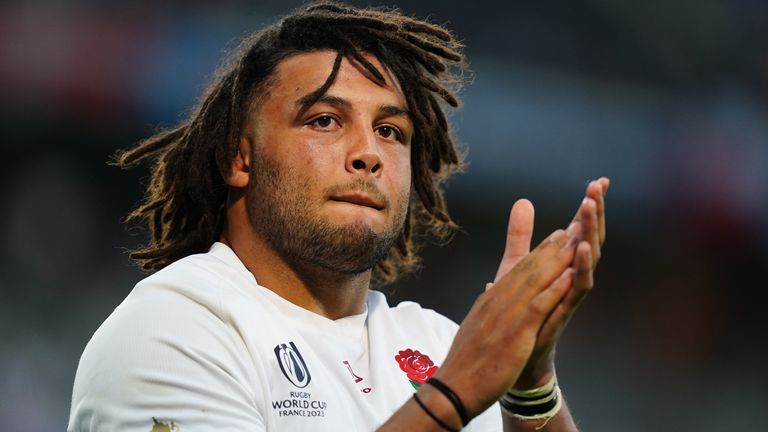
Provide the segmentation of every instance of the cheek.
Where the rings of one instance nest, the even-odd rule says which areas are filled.
[[[322,181],[331,171],[331,162],[333,158],[338,156],[333,154],[334,149],[316,140],[303,139],[299,134],[285,134],[272,141],[273,145],[267,150],[270,158],[278,163],[285,177],[290,180],[297,187],[310,187]]]
[[[404,151],[399,153],[389,161],[389,165],[392,172],[391,178],[394,184],[393,185],[397,190],[409,192],[411,187],[411,179],[412,171],[410,159],[410,152]]]
[[[296,155],[295,160],[298,169],[303,169],[321,176],[325,176],[332,172],[333,168],[344,167],[344,155],[341,146],[338,146],[321,139],[305,139],[296,141],[293,151]]]

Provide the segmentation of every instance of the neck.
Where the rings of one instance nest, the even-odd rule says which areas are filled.
[[[364,309],[371,277],[371,270],[358,274],[349,275],[329,270],[307,263],[290,261],[279,254],[263,239],[254,233],[247,221],[229,219],[224,229],[220,240],[231,248],[256,279],[260,285],[267,288],[296,305],[330,319],[336,319],[361,313]]]

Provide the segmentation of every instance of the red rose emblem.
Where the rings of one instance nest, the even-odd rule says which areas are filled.
[[[401,350],[395,357],[402,371],[406,372],[407,376],[414,388],[418,389],[422,385],[436,372],[438,368],[428,356],[419,352],[417,349],[416,351],[410,349]]]

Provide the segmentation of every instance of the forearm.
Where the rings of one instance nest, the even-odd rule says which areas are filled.
[[[383,425],[377,429],[379,432],[398,431],[406,430],[422,432],[444,432],[446,431],[422,409],[412,397]],[[545,424],[545,420],[522,420],[514,418],[502,410],[500,414],[503,421],[503,431],[508,432],[577,432],[578,430],[568,408],[564,400],[560,411]],[[424,386],[417,394],[421,401],[435,416],[455,430],[460,430],[460,420],[450,402],[434,389],[429,386]]]
[[[405,430],[423,432],[445,432],[445,428],[441,427],[439,423],[429,416],[423,407],[418,405],[414,398],[410,398],[390,418],[387,422],[376,430],[380,432]],[[451,428],[457,430],[461,430],[461,421],[450,401],[437,390],[429,385],[423,385],[416,394],[419,399],[432,414]]]
[[[577,428],[564,399],[562,392],[557,383],[555,367],[554,350],[541,357],[546,360],[536,365],[529,365],[520,376],[514,386],[519,396],[536,397],[543,403],[547,402],[549,394],[554,394],[556,402],[551,410],[556,412],[554,416],[547,418],[547,412],[549,408],[545,405],[541,407],[539,416],[543,418],[526,420],[512,415],[503,408],[501,410],[504,426],[504,431],[511,432],[547,432],[577,432]],[[513,405],[506,405],[510,410],[515,411],[515,394],[509,394],[504,397]]]

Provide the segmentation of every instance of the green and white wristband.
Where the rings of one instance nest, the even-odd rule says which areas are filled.
[[[543,386],[534,389],[524,390],[510,389],[499,401],[502,408],[506,413],[514,418],[521,420],[544,420],[544,423],[536,429],[541,429],[547,424],[549,420],[559,412],[562,406],[562,394],[554,376],[548,383]]]
[[[538,399],[550,395],[554,390],[557,385],[557,381],[556,376],[553,375],[547,383],[542,386],[533,389],[521,390],[513,388],[510,388],[507,392],[508,395],[513,398],[526,399]]]

